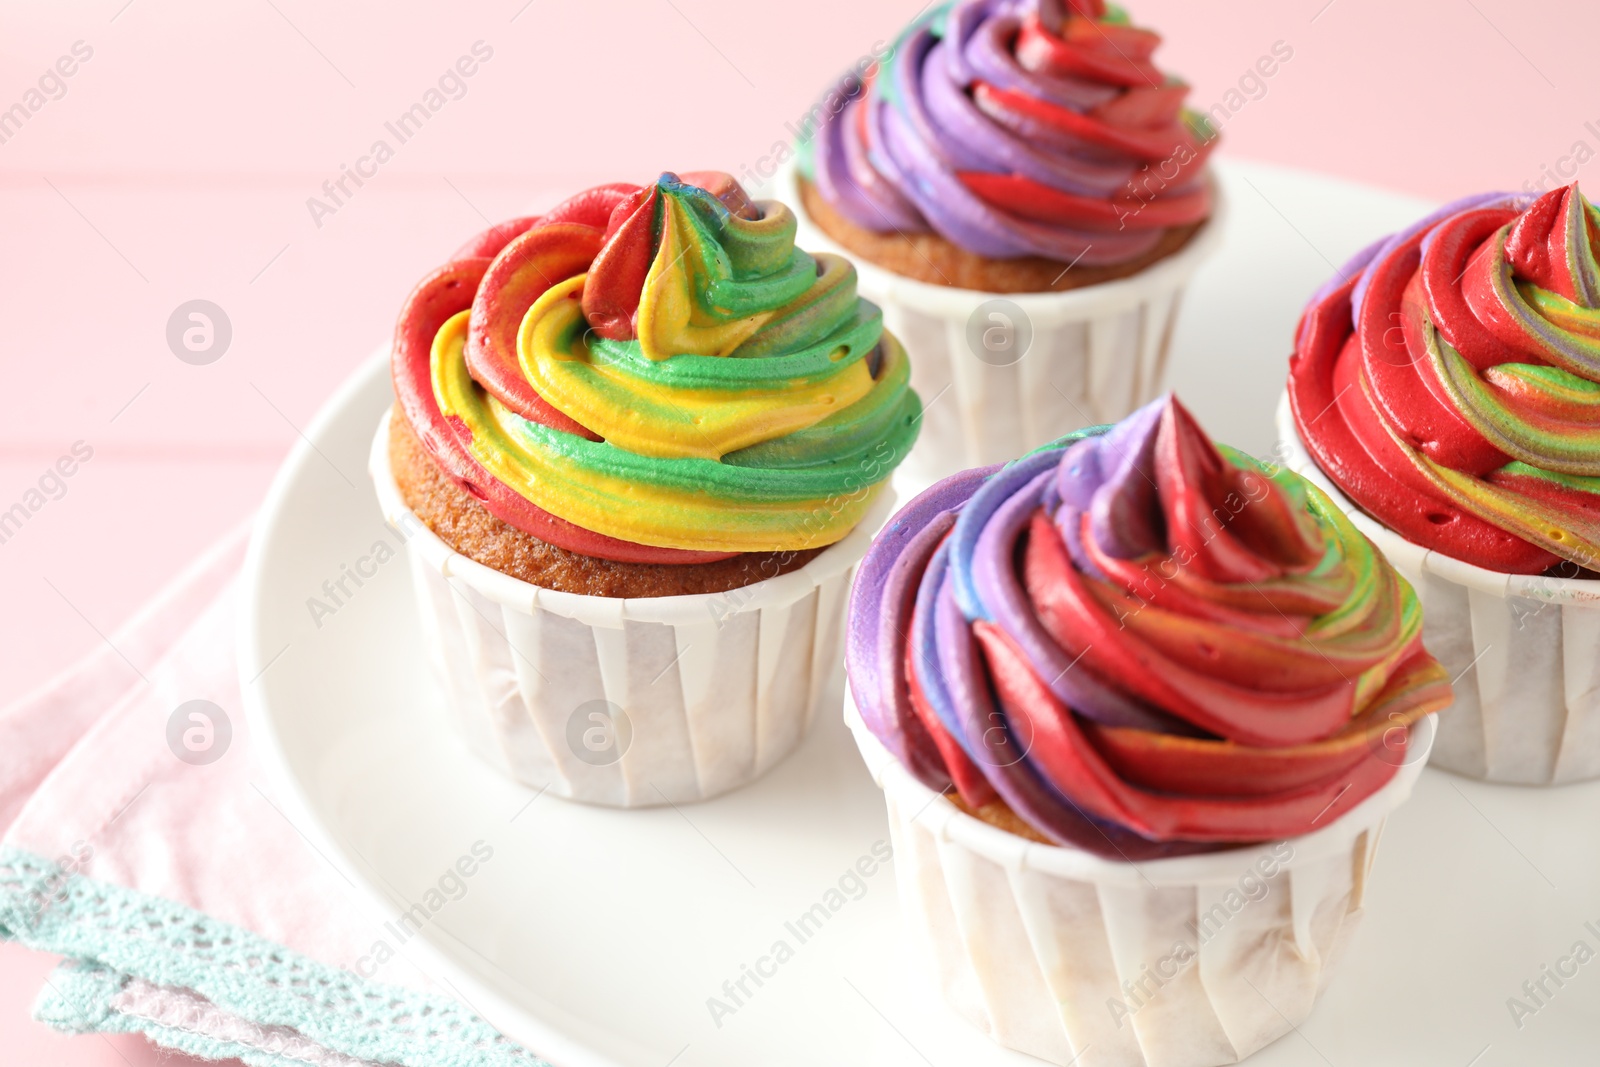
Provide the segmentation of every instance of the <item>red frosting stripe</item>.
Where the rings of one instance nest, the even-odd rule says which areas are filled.
[[[1176,763],[1180,771],[1164,783],[1174,787],[1186,775],[1206,788],[1206,792],[1179,795],[1137,788],[1097,750],[1075,717],[1035,675],[1009,635],[991,624],[979,622],[973,627],[986,656],[997,693],[1009,719],[1025,724],[1033,740],[1029,755],[1051,780],[1073,783],[1073,799],[1093,816],[1121,825],[1149,839],[1227,842],[1295,835],[1334,821],[1390,779],[1397,764],[1373,759],[1371,747],[1355,739],[1355,759],[1348,744],[1325,764],[1318,753],[1306,764],[1329,773],[1303,785],[1281,765],[1277,774],[1291,786],[1254,797],[1229,775],[1244,769],[1252,760],[1277,761],[1279,752],[1253,752],[1216,742],[1193,742]],[[1160,764],[1143,768],[1142,774],[1159,776]]]
[[[965,186],[987,201],[1020,217],[1047,222],[1111,229],[1119,227],[1130,214],[1139,213],[1142,223],[1160,227],[1185,225],[1209,209],[1210,193],[1203,188],[1147,202],[1132,198],[1105,200],[1059,192],[1022,176],[959,171],[958,177]]]
[[[1305,743],[1334,735],[1350,719],[1355,695],[1354,684],[1343,678],[1330,682],[1318,671],[1300,687],[1279,692],[1255,688],[1260,679],[1251,678],[1249,686],[1228,679],[1225,663],[1216,663],[1209,672],[1184,665],[1125,627],[1121,619],[1088,590],[1087,579],[1075,568],[1053,525],[1040,514],[1032,519],[1024,563],[1025,586],[1043,627],[1063,650],[1101,675],[1115,677],[1133,694],[1213,733],[1248,745],[1279,746]],[[1184,658],[1192,662],[1221,660],[1221,650],[1198,648]],[[1310,666],[1310,657],[1301,656],[1295,666]]]
[[[598,335],[612,340],[627,341],[637,338],[636,321],[641,292],[654,259],[659,198],[659,187],[651,186],[618,206],[607,226],[605,247],[591,267],[582,298],[585,319]]]
[[[1123,87],[1159,87],[1165,84],[1166,76],[1149,59],[1160,42],[1159,35],[1130,26],[1109,25],[1095,19],[1077,18],[1066,20],[1058,34],[1046,31],[1036,14],[1024,20],[1016,48],[1017,60],[1025,70],[1067,78],[1078,78]]]
[[[555,283],[583,271],[600,251],[602,234],[595,228],[574,223],[546,223],[513,239],[491,263],[473,301],[465,357],[471,374],[510,409],[527,419],[593,440],[601,438],[543,400],[528,383],[520,367],[517,352],[517,336],[526,311]]]
[[[1003,121],[1012,113],[1031,119],[1090,144],[1153,162],[1173,156],[1190,137],[1174,118],[1165,129],[1116,125],[1111,121],[1117,112],[1088,115],[1021,93],[998,88],[980,80],[973,84],[973,97],[980,109]]]

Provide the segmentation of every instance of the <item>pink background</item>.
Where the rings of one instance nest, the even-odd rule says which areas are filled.
[[[0,150],[0,286],[8,353],[0,409],[0,511],[13,505],[78,440],[94,455],[0,551],[0,600],[11,609],[0,651],[0,703],[19,695],[89,650],[181,565],[252,511],[285,451],[331,390],[386,338],[400,299],[420,276],[481,225],[601,180],[644,180],[661,169],[755,168],[827,82],[917,12],[918,0],[814,0],[806,5],[705,0],[507,0],[439,5],[262,0],[234,6],[171,0],[99,0],[8,7],[0,34],[0,110],[16,102],[79,40],[94,53]],[[1189,80],[1202,110],[1226,96],[1280,40],[1294,53],[1225,124],[1226,154],[1299,166],[1440,199],[1492,187],[1520,187],[1575,153],[1600,153],[1600,8],[1590,0],[1238,0],[1225,4],[1141,0],[1136,19],[1166,33],[1161,63]],[[13,1062],[80,1065],[152,1062],[136,1039],[60,1038],[25,1019],[49,961],[7,945],[0,948],[0,1044]],[[494,51],[443,109],[335,213],[314,223],[305,201],[388,133],[384,129],[479,40]],[[229,351],[211,366],[186,366],[167,349],[164,326],[174,307],[196,297],[222,305],[234,328]],[[1576,175],[1600,188],[1600,163],[1587,163]]]

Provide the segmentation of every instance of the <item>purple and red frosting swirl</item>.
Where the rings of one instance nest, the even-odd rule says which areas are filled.
[[[1093,266],[1127,263],[1154,251],[1166,230],[1200,223],[1213,206],[1204,166],[1215,141],[1201,117],[1183,108],[1189,86],[1162,73],[1151,61],[1160,39],[1099,0],[963,0],[937,8],[908,27],[864,87],[847,82],[828,96],[838,114],[802,146],[802,168],[830,205],[853,224],[880,233],[935,232],[968,252],[995,259],[1036,256]]]
[[[1210,442],[1181,404],[1166,396],[1114,426],[1082,431],[1004,467],[972,470],[940,482],[907,505],[879,535],[863,564],[852,594],[847,652],[851,690],[865,726],[928,789],[950,791],[981,818],[1006,807],[1047,840],[1130,861],[1292,836],[1325,827],[1382,787],[1405,761],[1410,726],[1451,699],[1447,676],[1420,644],[1421,614],[1414,592],[1326,496],[1304,479]]]

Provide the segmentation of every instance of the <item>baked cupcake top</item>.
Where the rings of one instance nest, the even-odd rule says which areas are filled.
[[[1184,408],[1169,395],[1141,409],[1118,425],[1081,431],[1004,467],[969,471],[936,484],[893,518],[866,556],[853,592],[847,649],[851,689],[865,725],[927,787],[955,791],[970,814],[1040,839],[1131,860],[1292,836],[1324,827],[1380,788],[1404,761],[1409,725],[1449,702],[1449,681],[1420,643],[1421,613],[1413,591],[1327,497],[1299,476],[1210,442]]]
[[[608,185],[583,192],[543,216],[512,220],[482,233],[415,289],[400,317],[393,352],[394,383],[401,409],[431,458],[497,518],[560,548],[604,559],[643,563],[701,563],[747,552],[803,551],[834,543],[855,525],[914,439],[921,416],[903,347],[883,329],[879,308],[857,297],[854,268],[840,256],[811,256],[794,246],[795,217],[782,203],[750,201],[731,176],[709,172],[681,179],[669,173],[650,186]]]
[[[1576,576],[1600,569],[1600,266],[1596,260],[1600,215],[1574,185],[1537,196],[1496,192],[1458,201],[1358,254],[1311,302],[1300,325],[1288,385],[1296,426],[1319,466],[1361,508],[1412,543],[1496,572]]]
[[[1215,141],[1202,117],[1183,108],[1189,86],[1162,73],[1151,61],[1160,37],[1131,25],[1124,12],[1099,0],[964,0],[936,8],[910,25],[863,87],[848,78],[825,98],[825,110],[836,115],[802,145],[801,168],[827,204],[854,225],[879,233],[912,234],[933,231],[965,251],[995,259],[1035,256],[1092,267],[1134,262],[1155,250],[1167,231],[1204,221],[1212,206],[1204,165]]]

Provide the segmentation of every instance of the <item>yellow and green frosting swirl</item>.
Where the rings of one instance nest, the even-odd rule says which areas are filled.
[[[598,440],[527,417],[473,376],[466,355],[472,316],[485,304],[485,294],[438,329],[431,355],[432,387],[441,413],[487,473],[539,508],[588,531],[636,544],[697,551],[754,552],[815,549],[837,541],[853,528],[914,441],[922,414],[902,345],[884,329],[879,308],[857,296],[855,268],[838,256],[808,254],[794,246],[795,217],[776,202],[749,203],[735,184],[722,198],[668,174],[621,203],[610,218],[601,250],[587,271],[554,282],[528,307],[515,334],[516,363],[536,395]],[[514,241],[500,255],[520,254]]]

